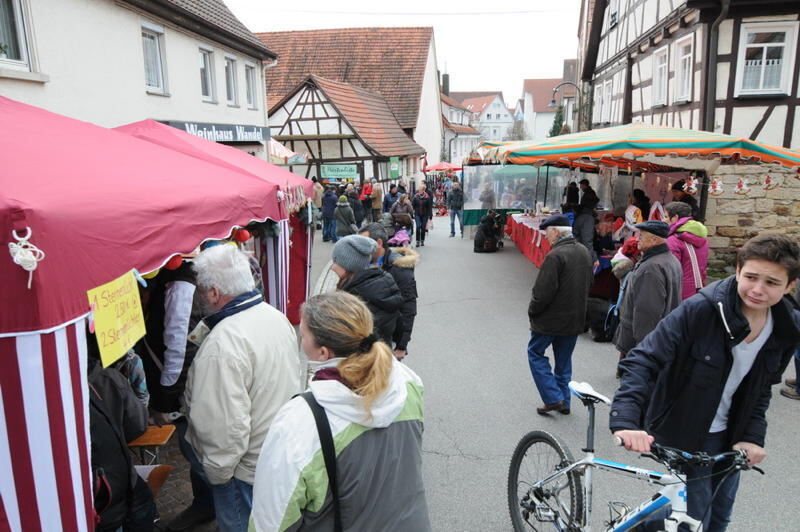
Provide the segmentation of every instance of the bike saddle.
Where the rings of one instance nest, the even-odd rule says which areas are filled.
[[[610,406],[612,401],[605,396],[595,391],[589,383],[585,382],[570,381],[568,386],[573,394],[581,400],[588,399],[597,402],[602,402]]]

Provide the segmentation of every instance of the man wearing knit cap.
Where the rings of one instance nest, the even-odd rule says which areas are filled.
[[[682,271],[680,263],[670,251],[666,243],[670,227],[666,222],[652,220],[634,225],[640,232],[638,247],[643,253],[626,280],[626,288],[620,307],[620,319],[613,341],[623,357],[649,334],[666,315],[679,305],[682,300]]]
[[[371,266],[373,255],[377,248],[377,244],[373,239],[359,235],[351,235],[341,239],[334,245],[331,268],[340,278],[337,288],[359,297],[365,302],[373,314],[375,331],[381,339],[391,346],[392,338],[394,334],[403,301],[401,293],[393,277],[381,268]]]
[[[536,410],[538,414],[547,415],[553,410],[564,414],[570,414],[570,394],[568,386],[572,374],[571,357],[579,334],[583,333],[589,292],[592,281],[592,259],[588,250],[574,238],[568,218],[564,215],[552,215],[539,225],[552,248],[545,258],[533,288],[528,311],[531,332],[528,347],[528,356],[531,373],[544,405]],[[553,369],[544,351],[552,344],[554,364]]]

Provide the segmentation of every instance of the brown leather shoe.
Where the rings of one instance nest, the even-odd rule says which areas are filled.
[[[781,395],[788,398],[796,400],[800,400],[800,393],[797,392],[796,388],[790,387],[785,387],[780,390]]]
[[[784,381],[787,386],[793,387],[797,387],[797,380],[795,379],[785,379],[785,381]]]
[[[547,404],[542,407],[537,408],[536,410],[539,415],[547,415],[553,411],[560,411],[564,405],[563,401],[556,402],[558,403]]]

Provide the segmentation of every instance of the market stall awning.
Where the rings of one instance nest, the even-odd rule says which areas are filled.
[[[280,219],[277,185],[234,168],[207,162],[128,135],[0,97],[0,238],[4,249],[0,258],[0,335],[49,329],[88,313],[89,307],[86,291],[112,280],[135,267],[144,272],[160,268],[173,253],[190,252],[205,238],[225,238],[233,226],[244,226],[254,220]],[[7,243],[16,243],[12,231],[23,237],[30,228],[30,242],[46,254],[37,265],[28,290],[29,273],[13,261]]]
[[[535,165],[560,163],[567,166],[571,163],[624,166],[632,166],[634,170],[673,168],[687,168],[687,160],[698,159],[718,162],[724,164],[772,163],[791,169],[800,170],[800,152],[728,135],[688,129],[682,129],[642,124],[629,124],[559,136],[537,141],[526,141],[503,143],[489,142],[481,144],[480,151],[484,163],[531,164]]]
[[[457,171],[463,168],[459,165],[446,162],[440,162],[430,166],[425,167],[425,172],[448,171]]]
[[[291,207],[295,207],[313,194],[313,182],[282,168],[246,153],[233,147],[204,139],[181,130],[153,120],[145,120],[115,128],[115,129],[139,138],[208,162],[240,171],[245,171],[277,185],[290,196],[287,200]]]
[[[298,154],[286,147],[275,139],[269,139],[268,146],[269,162],[276,165],[298,165],[307,164],[308,154]]]

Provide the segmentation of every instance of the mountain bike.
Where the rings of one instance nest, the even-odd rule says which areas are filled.
[[[570,390],[589,410],[586,448],[581,450],[587,454],[580,460],[575,462],[568,448],[558,436],[545,431],[532,431],[525,435],[517,445],[511,460],[508,477],[508,503],[514,530],[518,532],[533,530],[551,530],[571,532],[589,532],[592,528],[592,481],[595,468],[629,476],[662,488],[633,509],[620,502],[608,502],[610,516],[602,529],[606,532],[620,532],[630,530],[648,520],[663,520],[663,529],[668,532],[677,532],[679,524],[685,524],[690,531],[702,531],[702,521],[694,519],[687,514],[686,476],[679,471],[686,465],[708,466],[722,462],[731,464],[721,474],[729,474],[738,470],[753,469],[763,474],[759,468],[748,466],[745,451],[733,451],[711,456],[705,453],[692,453],[656,444],[651,444],[651,452],[641,455],[663,464],[669,472],[654,471],[594,457],[595,407],[597,403],[612,404],[609,399],[593,390],[589,384],[572,381],[569,385]]]

